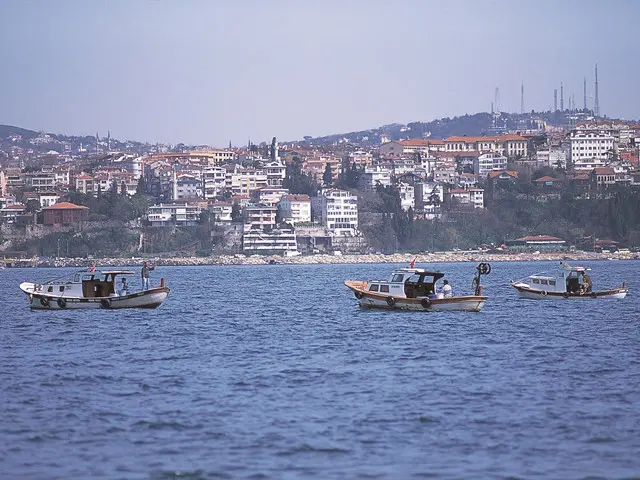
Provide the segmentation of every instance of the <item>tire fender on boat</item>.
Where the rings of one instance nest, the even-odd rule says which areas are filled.
[[[101,303],[101,307],[106,309],[111,307],[111,300],[107,298],[104,299],[102,299],[100,303]]]
[[[387,306],[393,307],[395,304],[396,303],[394,298],[390,296],[386,298],[386,303],[389,305]]]
[[[567,299],[569,298],[569,294],[566,292],[565,292],[562,294],[563,298]]]
[[[48,297],[41,297],[40,300],[40,304],[45,307],[48,307],[50,303]]]
[[[541,294],[542,296],[546,296],[547,294],[547,292],[543,290],[542,289]]]
[[[594,292],[593,291],[590,295],[590,297],[595,299],[596,297],[597,299],[597,294]]]
[[[361,291],[355,290],[354,293],[355,298],[360,299],[362,299],[364,295],[363,294]]]
[[[59,298],[58,297],[57,302],[58,307],[63,308],[65,308],[67,304],[66,300],[63,298]]]
[[[430,308],[431,304],[431,300],[429,298],[425,298],[421,300],[421,303],[422,307],[426,309]]]

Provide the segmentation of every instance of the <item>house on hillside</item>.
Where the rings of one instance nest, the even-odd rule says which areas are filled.
[[[67,225],[88,220],[89,208],[85,206],[79,206],[69,202],[61,202],[42,209],[43,215],[43,224],[48,226],[57,225]]]
[[[564,251],[568,248],[564,239],[546,235],[538,235],[536,236],[527,236],[513,240],[506,240],[505,243],[508,251],[520,252],[521,251],[543,251],[547,252],[552,251]]]

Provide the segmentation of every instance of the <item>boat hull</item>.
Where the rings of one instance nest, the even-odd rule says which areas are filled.
[[[424,297],[412,298],[408,298],[370,292],[364,290],[365,282],[351,281],[344,284],[350,288],[358,300],[358,304],[363,308],[371,308],[393,310],[401,310],[431,312],[461,311],[474,312],[481,311],[488,297],[483,296],[457,296],[445,298],[430,298]]]
[[[556,292],[532,289],[522,284],[516,284],[512,283],[511,286],[516,289],[519,298],[538,300],[561,300],[584,299],[617,299],[617,300],[625,298],[628,292],[627,288],[622,287],[604,291],[593,292],[582,294],[578,293]]]
[[[59,296],[33,293],[33,284],[25,283],[20,285],[21,290],[29,297],[29,307],[34,310],[64,310],[87,309],[126,309],[135,308],[154,309],[160,306],[166,299],[170,291],[168,287],[159,287],[139,292],[132,293],[125,296],[84,298]]]

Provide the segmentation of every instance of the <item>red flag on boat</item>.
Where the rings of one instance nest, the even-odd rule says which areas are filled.
[[[410,268],[414,268],[414,265],[417,257],[413,257],[415,258],[410,262]]]
[[[94,272],[96,270],[97,264],[94,263],[94,264],[90,266],[88,270],[91,272]]]

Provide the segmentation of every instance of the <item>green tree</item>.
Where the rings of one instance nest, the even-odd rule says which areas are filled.
[[[331,165],[328,162],[325,167],[325,169],[323,173],[323,184],[326,186],[331,186],[333,183],[333,177]]]
[[[237,201],[233,203],[232,208],[231,215],[232,221],[236,222],[240,220],[242,217],[242,211],[240,206]]]

